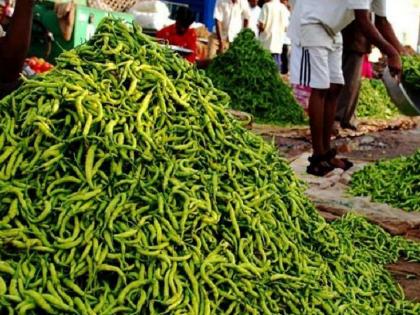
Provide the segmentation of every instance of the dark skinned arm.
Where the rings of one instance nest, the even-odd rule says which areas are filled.
[[[258,28],[260,33],[264,32],[265,28],[265,25],[261,22],[258,23]]]
[[[395,34],[394,30],[391,24],[386,17],[376,16],[375,17],[375,26],[386,40],[401,54],[403,54],[405,50]]]
[[[223,41],[222,36],[222,25],[221,21],[220,21],[216,19],[215,21],[216,27],[216,35],[219,42],[219,52],[222,53],[224,49]]]
[[[370,19],[370,10],[355,10],[355,20],[358,25],[363,32],[367,39],[374,45],[380,49],[380,51],[388,57],[388,66],[390,70],[391,74],[399,79],[402,71],[402,65],[400,56],[398,51],[391,43],[386,40],[375,26]]]
[[[0,72],[0,82],[6,83],[8,82],[12,82],[18,79],[24,63],[30,44],[30,40],[32,28],[32,23],[33,9],[35,0],[17,0],[14,13],[9,26],[6,37],[0,42],[0,59],[2,64]]]

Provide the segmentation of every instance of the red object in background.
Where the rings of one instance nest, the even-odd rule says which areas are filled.
[[[197,36],[195,30],[190,28],[187,31],[184,35],[179,35],[176,30],[176,25],[174,24],[164,28],[156,33],[156,37],[167,40],[169,44],[192,50],[194,52],[184,57],[191,63],[195,63],[196,59],[197,45]]]
[[[34,57],[26,59],[26,63],[33,71],[37,73],[37,74],[42,73],[49,71],[53,68],[53,65],[52,65],[44,60],[45,59]]]
[[[371,63],[367,54],[365,54],[362,66],[362,77],[365,78],[372,79],[373,77],[373,68]]]

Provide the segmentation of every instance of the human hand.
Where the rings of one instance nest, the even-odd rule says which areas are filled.
[[[400,52],[399,50],[400,56],[409,56],[410,54],[408,50],[404,47],[401,47]]]
[[[222,54],[224,52],[225,46],[223,40],[219,40],[218,54]]]
[[[391,76],[395,78],[398,82],[398,84],[401,80],[402,70],[402,63],[401,58],[399,54],[394,54],[396,55],[392,55],[388,56],[388,65],[390,72]]]

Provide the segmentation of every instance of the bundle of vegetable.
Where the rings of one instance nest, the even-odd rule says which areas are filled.
[[[350,193],[356,196],[370,196],[373,201],[386,203],[399,208],[409,211],[420,211],[420,200],[419,196],[420,186],[420,149],[415,154],[409,157],[403,157],[387,161],[380,161],[374,164],[366,166],[366,167],[352,176]]]
[[[255,37],[253,31],[246,29],[238,35],[227,52],[215,58],[207,70],[207,74],[212,80],[215,86],[229,94],[232,100],[231,104],[233,108],[253,114],[258,121],[263,122],[270,122],[282,124],[293,124],[295,125],[304,123],[304,116],[302,108],[298,105],[293,96],[291,88],[282,81],[277,67],[270,53],[264,49]]]
[[[404,71],[403,74],[403,82],[405,87],[413,91],[419,91],[420,89],[420,55],[415,55],[413,56],[406,56],[402,58]]]
[[[361,118],[365,118],[388,119],[398,116],[398,110],[391,100],[382,81],[373,79],[374,80],[364,79],[362,81],[359,100],[357,107],[356,116]]]
[[[92,40],[59,58],[57,67],[48,74],[26,82],[19,90],[1,102],[0,121],[1,167],[0,174],[0,313],[19,314],[353,314],[400,314],[420,311],[419,305],[403,301],[401,292],[381,266],[355,254],[352,246],[341,240],[303,195],[303,190],[285,161],[278,156],[275,148],[241,127],[238,123],[225,114],[228,99],[225,94],[213,88],[210,80],[185,62],[147,38],[135,26],[132,30],[119,21],[105,20]]]

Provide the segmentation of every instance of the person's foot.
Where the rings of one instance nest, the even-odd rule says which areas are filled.
[[[326,160],[329,164],[335,168],[339,168],[345,171],[346,171],[352,167],[353,167],[354,164],[352,162],[345,158],[336,158],[337,152],[335,149],[330,149],[325,156]]]
[[[345,129],[349,129],[355,131],[357,131],[357,126],[351,123],[342,123],[340,124],[341,128]]]
[[[349,129],[355,131],[359,130],[358,129],[358,121],[354,118],[349,122],[340,122],[341,128],[345,129]]]
[[[353,163],[347,159],[341,158],[333,158],[328,161],[330,165],[331,165],[335,168],[337,168],[341,169],[345,171],[349,169],[353,166]]]
[[[314,155],[308,159],[310,163],[310,164],[307,168],[307,173],[315,176],[322,177],[334,170],[334,166],[330,165],[325,159],[325,156],[316,156]]]
[[[340,132],[340,123],[337,121],[335,121],[333,125],[332,134],[332,136],[338,136]]]

